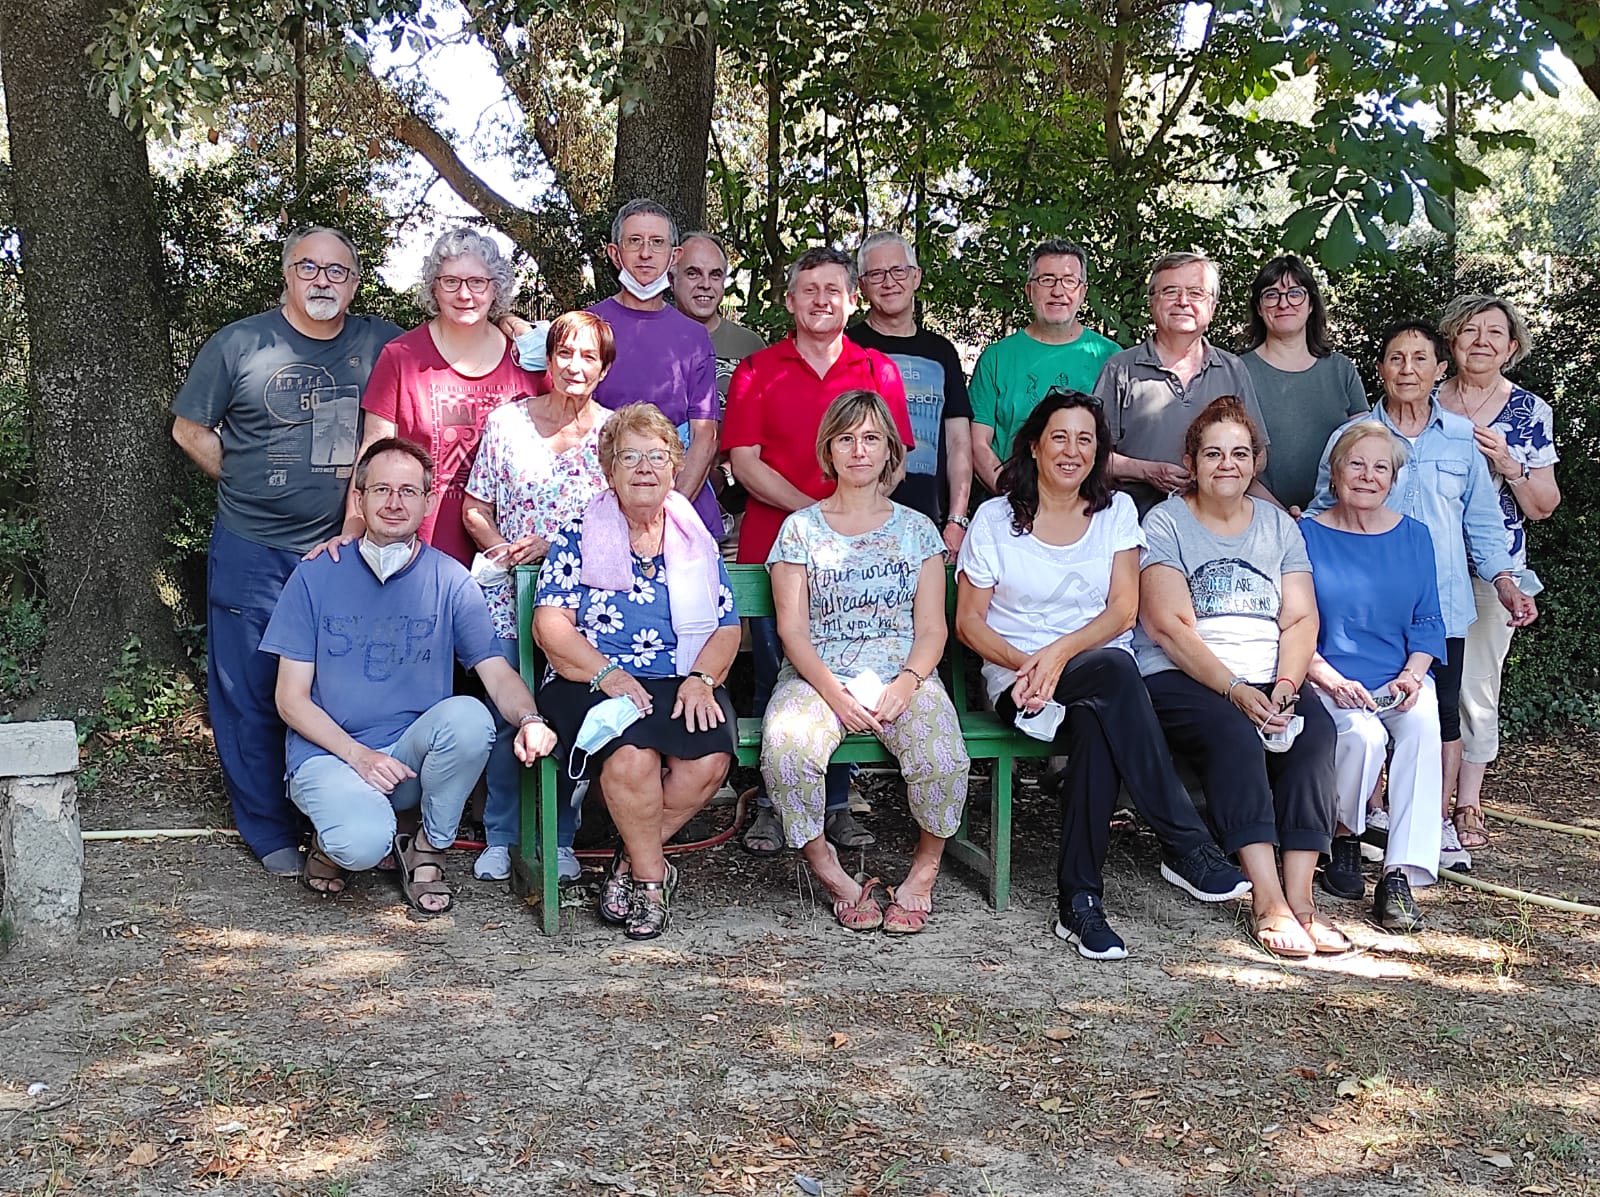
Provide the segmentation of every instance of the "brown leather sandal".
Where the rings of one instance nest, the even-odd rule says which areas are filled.
[[[833,912],[838,922],[847,929],[860,932],[874,931],[883,926],[884,914],[874,893],[883,887],[879,878],[860,878],[861,894],[855,902],[843,899],[833,902]]]
[[[1452,817],[1461,847],[1470,851],[1481,849],[1488,846],[1490,838],[1481,808],[1476,805],[1460,805],[1455,808]]]
[[[300,884],[310,891],[322,897],[334,898],[345,891],[348,876],[347,871],[324,852],[317,837],[313,836],[300,870],[298,877]]]
[[[446,913],[453,905],[453,894],[443,880],[444,851],[419,847],[414,836],[402,833],[395,836],[392,848],[397,863],[402,891],[408,903],[419,912],[430,916]],[[436,909],[423,906],[419,900],[425,895],[441,895],[446,899],[444,905]],[[425,870],[432,870],[432,876],[418,876]]]

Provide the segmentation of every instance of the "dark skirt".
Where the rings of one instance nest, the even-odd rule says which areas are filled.
[[[624,744],[655,750],[664,758],[697,759],[717,753],[733,754],[736,746],[735,714],[724,686],[715,687],[714,696],[725,716],[723,723],[707,731],[689,731],[682,717],[670,717],[683,677],[638,679],[652,697],[652,710],[587,759],[584,776],[596,778],[600,767],[613,751]],[[587,711],[608,697],[604,692],[592,692],[587,684],[557,677],[540,685],[537,696],[539,708],[558,737],[557,764],[562,773],[569,773],[573,747]]]

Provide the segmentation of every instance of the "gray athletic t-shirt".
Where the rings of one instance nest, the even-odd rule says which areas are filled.
[[[1337,352],[1316,360],[1311,368],[1298,372],[1283,371],[1263,361],[1253,349],[1240,357],[1252,380],[1271,444],[1261,482],[1284,506],[1305,507],[1315,495],[1318,465],[1329,435],[1351,418],[1370,410],[1359,375],[1349,359]]]
[[[1252,499],[1253,517],[1244,532],[1232,538],[1215,534],[1201,525],[1182,497],[1174,496],[1152,509],[1143,526],[1146,544],[1141,554],[1141,570],[1161,564],[1181,571],[1187,580],[1201,640],[1233,673],[1254,683],[1276,677],[1282,575],[1313,570],[1302,536],[1293,518],[1267,502]],[[1142,675],[1178,668],[1140,625],[1135,634],[1134,649]]]
[[[173,414],[218,430],[223,444],[222,474],[218,485],[218,520],[232,533],[272,548],[302,552],[338,531],[360,440],[360,398],[380,349],[402,330],[374,316],[347,316],[338,337],[322,341],[297,332],[278,309],[235,322],[218,331],[203,345],[171,407]]]

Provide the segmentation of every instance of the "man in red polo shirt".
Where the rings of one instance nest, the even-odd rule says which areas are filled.
[[[722,438],[734,475],[749,495],[737,551],[737,562],[763,565],[786,515],[832,494],[834,484],[824,479],[816,453],[816,438],[829,403],[843,391],[869,389],[884,396],[908,451],[915,445],[904,388],[897,366],[884,354],[855,345],[843,333],[855,306],[858,280],[853,258],[837,249],[824,247],[807,250],[789,266],[785,305],[795,321],[791,336],[741,361],[729,386]],[[855,821],[848,806],[849,766],[839,764],[828,769],[825,835],[840,848],[861,848],[875,843],[874,835]],[[756,714],[763,712],[783,658],[774,619],[752,617],[750,625],[754,658]],[[745,847],[757,855],[776,855],[783,847],[781,827],[764,794],[759,795],[757,814],[744,838]]]

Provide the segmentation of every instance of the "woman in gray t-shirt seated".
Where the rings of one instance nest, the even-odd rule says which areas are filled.
[[[1151,700],[1173,750],[1198,765],[1211,818],[1224,852],[1236,853],[1252,886],[1255,938],[1268,951],[1288,958],[1350,949],[1348,938],[1315,915],[1312,882],[1319,854],[1328,851],[1333,824],[1335,730],[1330,716],[1305,683],[1319,626],[1309,560],[1300,533],[1288,514],[1245,494],[1259,471],[1263,450],[1260,432],[1237,397],[1223,396],[1207,406],[1186,433],[1184,464],[1194,480],[1188,492],[1161,503],[1147,516],[1141,578],[1140,633],[1135,647]],[[1274,848],[1282,849],[1281,883]]]
[[[886,403],[876,392],[854,389],[833,399],[820,424],[816,450],[824,477],[837,482],[833,496],[795,511],[783,522],[768,559],[778,631],[786,658],[763,717],[761,771],[788,844],[799,851],[830,895],[836,919],[849,930],[909,934],[923,930],[932,912],[932,893],[946,841],[960,826],[967,794],[969,761],[956,711],[936,672],[946,639],[944,543],[929,518],[889,500],[906,453]],[[824,835],[824,772],[846,732],[873,733],[898,760],[920,836],[906,879],[880,904],[878,878],[850,876]]]

